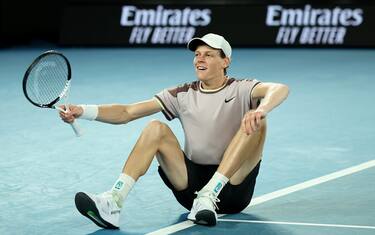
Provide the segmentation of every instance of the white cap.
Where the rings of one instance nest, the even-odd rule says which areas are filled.
[[[194,38],[189,41],[187,46],[191,51],[195,51],[197,46],[199,42],[202,42],[213,48],[217,49],[221,49],[227,57],[231,57],[232,50],[230,44],[225,39],[225,38],[219,35],[211,33],[205,35],[201,38]]]

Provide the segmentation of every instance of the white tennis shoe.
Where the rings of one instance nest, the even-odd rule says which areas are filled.
[[[75,197],[75,203],[78,210],[81,214],[87,217],[91,220],[97,225],[104,228],[109,229],[119,229],[119,224],[121,207],[120,209],[117,204],[114,200],[111,192],[105,192],[101,194],[97,195],[90,194],[82,192],[78,192]]]
[[[212,226],[216,225],[217,218],[217,214],[215,210],[216,209],[218,209],[216,203],[220,201],[215,195],[214,193],[207,191],[200,192],[202,191],[196,193],[197,195],[196,199],[194,199],[193,206],[187,218],[193,221],[197,224]]]

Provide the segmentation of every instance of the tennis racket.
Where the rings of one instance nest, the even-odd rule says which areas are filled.
[[[62,53],[51,50],[52,51],[47,51],[38,56],[31,64],[28,68],[23,79],[23,91],[26,98],[34,105],[41,108],[47,108],[56,109],[65,112],[69,111],[69,107],[65,103],[66,110],[64,110],[57,105],[58,102],[67,98],[70,87],[71,79],[71,67],[69,61]],[[75,132],[76,136],[81,136],[82,134],[80,129],[77,124],[74,122],[70,124]]]

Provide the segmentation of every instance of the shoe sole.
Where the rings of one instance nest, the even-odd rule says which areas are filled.
[[[119,229],[119,227],[117,227],[111,224],[106,221],[101,217],[97,208],[94,201],[86,194],[82,192],[80,192],[75,195],[75,204],[78,211],[84,216],[88,218],[92,221],[98,226],[107,229]]]
[[[215,226],[216,224],[216,218],[214,212],[213,212],[209,210],[204,210],[200,211],[196,214],[194,223],[201,225],[210,226]]]

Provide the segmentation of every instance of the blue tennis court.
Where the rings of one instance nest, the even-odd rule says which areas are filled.
[[[71,60],[73,77],[69,102],[93,104],[116,103],[130,103],[148,99],[164,88],[195,80],[195,76],[192,64],[193,54],[184,48],[167,49],[159,48],[137,49],[127,48],[54,48],[47,45],[32,48],[20,47],[0,50],[0,93],[2,114],[0,125],[0,234],[206,234],[375,234],[375,155],[372,147],[375,139],[375,111],[373,103],[375,99],[375,49],[256,49],[234,48],[232,64],[228,72],[229,76],[240,78],[255,78],[261,81],[286,83],[291,91],[288,99],[268,116],[268,130],[263,159],[252,204],[240,214],[220,216],[218,226],[210,228],[196,225],[186,221],[188,211],[178,204],[157,173],[156,159],[146,175],[140,179],[129,195],[122,212],[120,230],[116,231],[103,230],[79,214],[74,205],[74,194],[79,191],[98,193],[108,190],[117,178],[130,151],[144,126],[152,119],[158,119],[169,124],[183,146],[183,131],[178,121],[168,122],[161,113],[123,125],[114,125],[78,120],[84,134],[77,139],[69,126],[62,122],[55,111],[38,109],[30,105],[22,94],[22,79],[27,67],[37,55],[46,50],[58,49]]]

